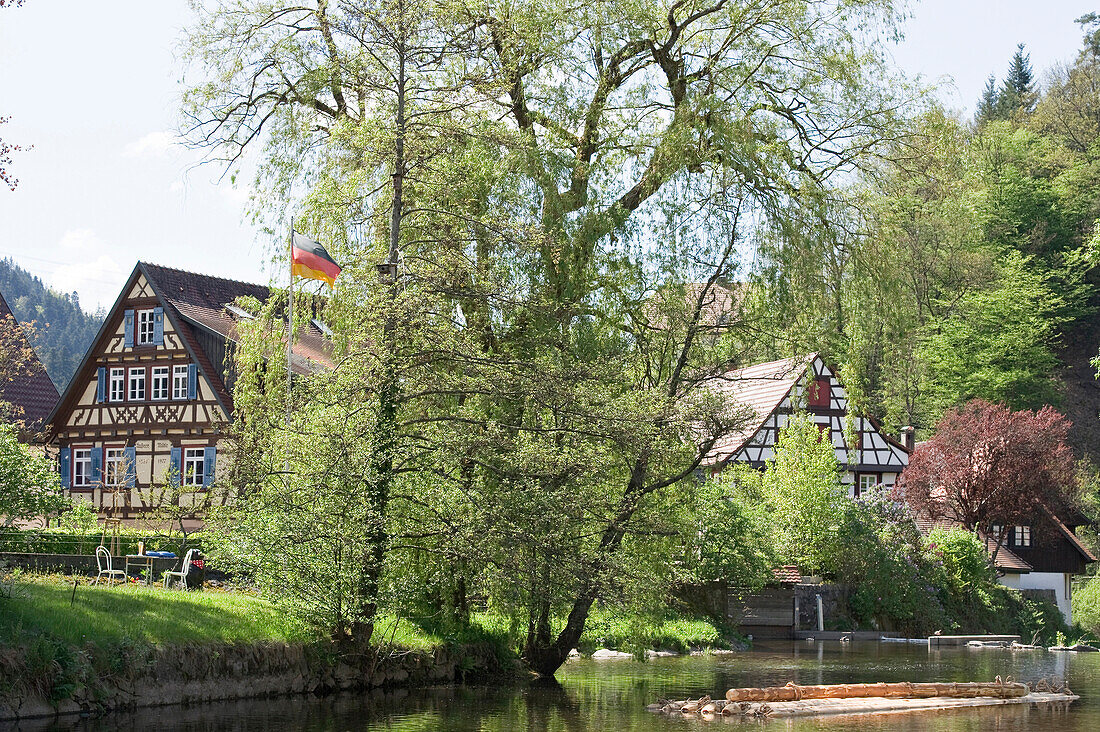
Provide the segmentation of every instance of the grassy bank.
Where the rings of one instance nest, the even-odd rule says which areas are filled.
[[[296,642],[308,640],[306,630],[262,599],[242,593],[216,592],[184,592],[140,585],[113,586],[80,584],[74,593],[71,579],[57,577],[36,577],[15,584],[12,598],[0,600],[0,627],[25,633],[41,633],[72,644],[88,642],[109,643],[125,640],[142,641],[155,644],[168,642],[181,643],[273,641]]]

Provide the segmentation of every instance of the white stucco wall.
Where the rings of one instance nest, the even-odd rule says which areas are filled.
[[[1041,572],[1032,572],[1023,574],[1007,573],[999,578],[999,582],[1008,587],[1019,589],[1032,589],[1053,590],[1057,600],[1057,604],[1068,624],[1072,624],[1072,615],[1070,589],[1070,581],[1071,575],[1063,573]]]

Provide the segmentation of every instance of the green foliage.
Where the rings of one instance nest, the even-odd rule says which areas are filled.
[[[11,528],[0,530],[0,552],[91,555],[104,538],[101,529],[94,528],[94,520],[92,528],[72,528],[60,527],[19,529]],[[179,554],[175,537],[152,531],[127,527],[119,531],[119,555],[137,553],[139,541],[144,543],[147,550],[174,551]],[[88,518],[80,509],[80,504],[74,504],[75,518],[63,513],[61,519],[82,522]],[[194,533],[189,538],[189,546],[202,547],[203,533]],[[113,536],[109,533],[105,540],[110,544]]]
[[[930,579],[933,575],[931,563],[923,552],[922,537],[907,512],[895,505],[888,496],[880,492],[874,492],[856,501],[850,501],[847,507],[840,541],[844,549],[838,556],[835,574],[849,589],[849,609],[858,626],[899,630],[910,635],[921,635],[943,626],[946,616],[941,601],[932,590]]]
[[[762,473],[743,469],[737,472],[733,478],[749,496],[754,496],[765,509],[765,520],[769,530],[766,535],[774,544],[775,550],[785,563],[796,564],[808,573],[815,574],[829,571],[836,567],[838,558],[843,549],[839,542],[847,500],[833,446],[812,420],[804,416],[793,416],[784,427],[776,443],[774,454]]]
[[[105,313],[86,314],[81,307],[76,293],[60,294],[47,287],[41,280],[20,267],[10,258],[0,259],[0,289],[18,321],[35,323],[36,340],[32,345],[54,384],[60,392],[65,388],[91,343]]]
[[[766,506],[748,486],[752,485],[751,476],[735,478],[731,469],[731,478],[699,481],[675,500],[676,505],[685,511],[685,520],[696,529],[693,534],[687,527],[679,534],[685,538],[683,557],[678,561],[685,571],[679,581],[690,584],[723,581],[729,586],[748,588],[759,587],[773,580],[772,569],[780,564],[777,550],[767,529],[769,523]]]
[[[1036,408],[1050,402],[1055,396],[1053,377],[1058,362],[1053,352],[1060,324],[1063,301],[1056,288],[1022,256],[1011,252],[998,262],[994,284],[990,288],[973,291],[956,297],[946,316],[928,327],[917,354],[927,365],[930,377],[925,396],[942,410],[978,397],[1013,409]]]
[[[1100,638],[1100,578],[1094,575],[1081,584],[1074,587],[1072,597],[1072,610],[1075,623],[1096,638]]]
[[[19,439],[16,428],[12,424],[0,423],[0,528],[8,528],[17,522],[34,520],[60,512],[70,504],[61,491],[60,480],[52,460],[47,457],[42,449],[23,444]]]

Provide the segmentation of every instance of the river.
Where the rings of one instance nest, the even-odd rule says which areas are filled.
[[[314,698],[287,698],[148,709],[96,718],[25,723],[12,729],[88,730],[147,729],[214,732],[268,730],[425,732],[429,730],[475,731],[586,732],[593,730],[647,730],[754,729],[835,731],[844,730],[1074,730],[1093,732],[1100,729],[1100,655],[968,648],[935,650],[913,645],[800,641],[760,643],[753,650],[732,655],[659,658],[643,663],[627,660],[573,660],[563,667],[555,684],[475,686]],[[645,706],[659,698],[720,697],[727,687],[781,685],[791,681],[805,684],[888,681],[988,681],[999,675],[1026,682],[1043,678],[1063,680],[1082,698],[1065,710],[1022,705],[913,714],[770,722],[666,718],[645,711]]]

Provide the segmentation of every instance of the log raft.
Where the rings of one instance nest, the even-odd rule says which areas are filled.
[[[800,686],[793,683],[780,687],[729,689],[724,700],[714,700],[707,696],[694,700],[658,702],[647,707],[651,711],[668,714],[693,715],[708,719],[718,716],[789,717],[844,714],[890,713],[1011,704],[1052,703],[1067,704],[1079,698],[1067,688],[1039,681],[1033,688],[998,677],[993,683],[889,683]]]

